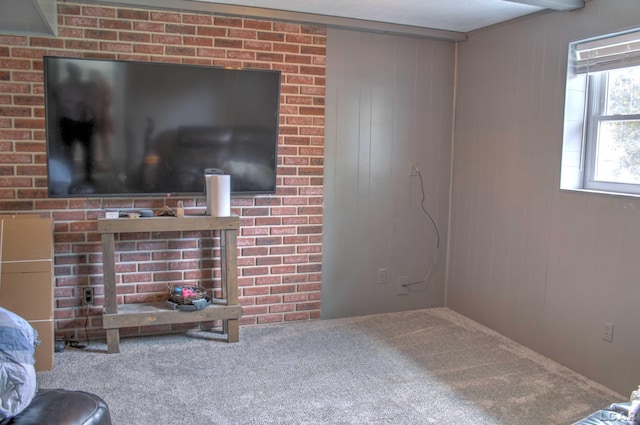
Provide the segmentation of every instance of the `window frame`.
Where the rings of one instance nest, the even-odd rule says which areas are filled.
[[[620,193],[626,193],[640,195],[640,184],[614,182],[610,181],[596,180],[595,176],[596,170],[597,153],[599,141],[599,124],[608,121],[636,121],[640,119],[640,114],[618,114],[610,115],[606,114],[606,100],[608,96],[608,70],[588,75],[588,88],[586,93],[587,111],[585,119],[585,130],[584,138],[585,150],[583,183],[584,189],[607,192]],[[618,67],[614,70],[634,67],[638,65],[631,65],[627,67]]]
[[[560,189],[632,197],[640,197],[640,184],[595,180],[596,158],[598,143],[598,125],[602,122],[610,120],[640,120],[640,114],[631,114],[605,115],[607,96],[607,76],[609,71],[640,66],[640,27],[616,33],[590,38],[569,43],[565,93],[564,125],[560,179]]]

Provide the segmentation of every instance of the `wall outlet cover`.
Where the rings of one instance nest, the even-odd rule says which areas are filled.
[[[397,287],[397,295],[409,295],[409,287],[407,286],[409,282],[409,276],[400,276],[399,278],[398,276]]]
[[[613,336],[613,330],[614,326],[613,323],[608,322],[604,322],[603,324],[602,333],[602,339],[608,342],[612,342]]]
[[[378,272],[377,283],[380,284],[386,284],[388,279],[388,273],[387,269],[379,269]]]

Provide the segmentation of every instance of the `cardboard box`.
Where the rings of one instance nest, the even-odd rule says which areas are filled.
[[[40,343],[35,350],[35,367],[36,371],[49,371],[53,369],[54,365],[54,324],[53,320],[46,320],[44,321],[28,321],[31,325],[38,333]]]
[[[24,263],[4,263],[0,277],[0,305],[28,320],[52,320],[54,311],[52,271],[52,261],[35,261]]]
[[[1,237],[1,261],[19,261],[52,259],[53,247],[53,220],[49,218],[44,218],[29,216],[6,216],[0,215],[0,224],[2,232]]]
[[[44,371],[53,369],[54,354],[53,287],[53,220],[32,215],[18,216],[0,215],[0,305],[26,319],[38,332],[41,343],[35,350],[36,370]]]
[[[53,219],[30,215],[18,215],[14,216],[0,215],[0,306],[8,309],[28,320],[52,320],[54,307],[53,296]]]

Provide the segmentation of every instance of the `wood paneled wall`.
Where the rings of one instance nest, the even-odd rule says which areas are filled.
[[[636,256],[640,249],[640,199],[560,191],[560,178],[567,51],[569,42],[640,25],[640,3],[634,0],[592,0],[584,9],[540,15],[474,33],[459,47],[459,74],[454,155],[451,247],[448,287],[448,306],[626,395],[640,383],[640,342],[637,331],[640,315],[637,302],[640,297],[640,266]],[[601,338],[604,321],[614,323],[614,339],[610,344]]]
[[[448,42],[330,29],[328,33],[328,49],[325,175],[325,207],[324,211],[322,317],[350,316],[444,305],[444,277],[449,198],[454,65],[454,43]],[[408,295],[397,296],[397,281],[400,276],[408,276],[410,281],[421,280],[437,255],[435,233],[419,204],[422,199],[419,176],[410,176],[413,164],[419,168],[424,180],[426,209],[433,217],[441,233],[440,260],[430,282],[413,285]],[[388,283],[378,284],[379,269],[387,270]]]

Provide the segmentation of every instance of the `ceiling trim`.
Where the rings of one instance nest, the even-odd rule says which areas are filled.
[[[57,9],[56,0],[0,0],[0,31],[7,34],[42,36],[57,36]]]
[[[578,9],[583,8],[585,4],[584,0],[507,0],[507,1],[524,4],[550,9],[561,11],[566,11]]]
[[[467,39],[467,34],[460,32],[396,24],[324,15],[296,12],[272,9],[229,5],[223,4],[189,0],[86,0],[91,3],[116,5],[156,9],[211,13],[219,15],[266,19],[290,22],[326,25],[327,27],[388,34],[400,35],[449,41],[463,41]]]
[[[57,20],[57,4],[55,0],[36,0],[36,4],[38,5],[38,11],[41,18],[48,30],[52,35],[56,36],[58,35]]]

